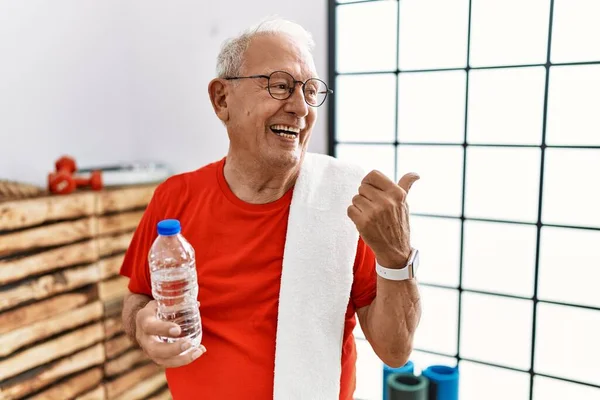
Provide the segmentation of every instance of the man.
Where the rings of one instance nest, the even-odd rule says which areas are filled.
[[[391,367],[405,364],[412,350],[413,337],[420,318],[420,301],[417,285],[410,271],[415,253],[410,246],[406,196],[417,174],[406,174],[397,185],[375,170],[361,177],[343,207],[323,208],[317,219],[293,222],[290,213],[303,207],[298,179],[313,176],[304,168],[310,158],[306,151],[319,107],[330,91],[318,77],[311,53],[312,39],[301,27],[287,21],[270,20],[225,43],[218,58],[217,76],[207,87],[215,113],[226,127],[230,142],[227,157],[194,171],[170,178],[157,188],[128,250],[120,273],[131,278],[123,309],[124,328],[154,362],[167,368],[167,379],[174,399],[333,399],[351,400],[355,386],[356,351],[352,332],[358,318],[367,339],[378,356]],[[162,343],[156,336],[178,336],[179,326],[156,319],[156,302],[152,299],[147,253],[156,235],[156,224],[167,217],[181,220],[184,235],[195,249],[204,344],[198,349],[185,352],[189,343]],[[344,271],[328,268],[338,260],[292,268],[293,251],[308,258],[323,251],[324,247],[300,248],[302,241],[290,240],[290,234],[312,224],[314,234],[325,230],[333,249],[340,248],[341,239],[331,238],[344,232],[318,224],[332,215],[339,227],[349,224],[357,237],[346,242],[353,244],[348,253],[350,284],[337,295],[313,291],[309,286],[296,294],[294,285],[303,286],[303,278],[283,288],[284,277],[297,271],[327,290],[337,291],[336,273],[320,280],[321,270]],[[341,299],[344,307],[308,327],[306,321]],[[296,307],[308,304],[312,311],[295,313],[283,308],[284,297]],[[316,370],[312,384],[292,385]],[[320,190],[322,198],[331,205],[339,199]],[[325,364],[339,367],[330,376],[324,368]],[[283,314],[295,327],[283,329]],[[344,168],[334,167],[338,177],[344,174]],[[328,320],[340,318],[339,329]],[[329,180],[332,192],[341,185]]]

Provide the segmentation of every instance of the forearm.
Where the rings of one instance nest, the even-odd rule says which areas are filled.
[[[367,318],[369,340],[377,355],[387,364],[392,367],[397,367],[405,364],[412,351],[414,334],[419,323],[421,315],[421,302],[417,282],[413,279],[401,281],[394,281],[385,279],[378,276],[376,297],[369,307]]]
[[[136,318],[138,311],[145,307],[152,299],[146,295],[130,293],[124,299],[122,314],[122,320],[124,331],[133,342],[137,344],[136,335]]]

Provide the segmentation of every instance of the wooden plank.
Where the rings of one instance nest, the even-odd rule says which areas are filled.
[[[96,245],[94,241],[90,240],[85,242],[73,244],[46,251],[33,255],[10,260],[0,260],[0,285],[4,285],[28,277],[74,265],[90,263],[98,260],[98,254]]]
[[[145,207],[150,201],[157,185],[144,185],[140,186],[114,189],[105,191],[99,193],[96,213],[99,215],[112,212],[128,210]]]
[[[110,255],[127,250],[133,236],[133,232],[128,232],[123,234],[112,236],[101,237],[97,239],[97,243],[99,254],[101,257]]]
[[[80,394],[82,394],[101,383],[103,377],[101,368],[94,368],[92,369],[77,375],[57,384],[46,390],[30,398],[30,400],[59,400],[70,399]]]
[[[27,373],[0,384],[0,399],[20,399],[29,394],[39,390],[76,372],[81,371],[96,365],[100,365],[105,361],[104,348],[102,342],[78,352],[70,356],[36,369],[27,371]]]
[[[107,399],[113,399],[115,398],[145,379],[158,373],[161,369],[155,364],[151,363],[146,365],[139,367],[132,371],[121,376],[115,380],[106,382],[105,385],[107,392]]]
[[[105,342],[105,350],[106,358],[109,359],[121,354],[130,348],[134,347],[134,343],[126,334],[119,336]]]
[[[79,307],[97,298],[97,291],[95,287],[89,287],[84,290],[60,295],[39,302],[24,306],[18,308],[4,313],[0,312],[0,334],[12,331],[61,314]]]
[[[170,391],[167,386],[167,388],[155,395],[149,398],[148,400],[172,400],[172,397]]]
[[[58,223],[6,234],[0,236],[0,256],[4,256],[26,251],[31,251],[37,249],[70,243],[84,239],[90,238],[96,234],[96,217],[89,217],[80,220],[63,222]]]
[[[106,396],[106,391],[104,386],[100,385],[94,389],[75,398],[75,400],[105,400]]]
[[[101,279],[103,280],[116,275],[120,273],[121,266],[123,262],[124,256],[123,254],[119,254],[114,256],[102,259],[98,263]]]
[[[31,300],[42,299],[58,293],[62,293],[77,288],[99,281],[99,276],[98,267],[95,263],[91,265],[64,270],[40,277],[34,280],[25,282],[15,287],[0,288],[0,311],[10,308]]]
[[[11,357],[0,362],[0,381],[17,375],[30,369],[67,355],[96,343],[104,338],[104,332],[102,323],[97,323],[63,335],[57,338],[43,343],[39,345],[21,352]]]
[[[143,400],[147,399],[149,395],[155,392],[165,386],[167,382],[165,375],[163,371],[162,371],[150,377],[145,379],[132,388],[119,395],[115,400]]]
[[[32,184],[13,180],[1,179],[0,177],[0,202],[8,201],[21,200],[28,198],[32,198],[46,196],[50,194],[45,188]]]
[[[112,377],[120,374],[130,369],[135,365],[143,361],[148,361],[148,358],[141,349],[133,349],[128,351],[116,358],[112,360],[108,361],[104,364],[104,372],[107,377]]]
[[[104,324],[105,334],[105,338],[107,339],[111,338],[116,335],[124,332],[121,316],[118,316],[105,319]]]
[[[127,212],[100,217],[98,219],[98,235],[105,235],[118,233],[127,231],[131,231],[136,229],[143,215],[143,211],[135,211],[131,212]]]
[[[103,302],[104,306],[104,314],[106,318],[120,316],[122,312],[123,300],[122,298],[116,298],[118,299],[113,299]]]
[[[103,313],[103,304],[98,301],[79,308],[19,329],[0,335],[0,357],[6,356],[27,345],[47,338],[53,335],[85,324],[95,320],[101,318]]]
[[[94,193],[79,193],[66,196],[54,196],[42,197],[34,199],[13,201],[0,203],[0,231],[18,229],[42,224],[46,222],[67,219],[72,219],[80,217],[93,215],[96,208],[96,197]]]
[[[115,299],[122,299],[125,294],[128,293],[128,288],[129,278],[123,276],[119,276],[99,283],[99,296],[100,300],[105,301],[109,301]]]

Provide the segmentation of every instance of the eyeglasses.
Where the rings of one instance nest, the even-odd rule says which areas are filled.
[[[304,82],[296,80],[292,75],[284,71],[275,71],[268,75],[258,75],[234,77],[226,77],[223,79],[231,80],[262,78],[267,79],[267,89],[272,98],[279,100],[285,100],[291,97],[298,83],[302,84],[302,89],[305,101],[309,106],[318,107],[322,105],[326,99],[328,94],[333,94],[333,90],[329,89],[326,83],[319,79],[315,78],[310,78]]]

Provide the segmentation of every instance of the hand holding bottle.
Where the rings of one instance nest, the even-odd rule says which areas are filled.
[[[157,302],[152,300],[136,314],[136,338],[140,346],[147,356],[154,362],[159,365],[169,368],[177,367],[189,364],[201,356],[206,352],[206,348],[202,344],[197,348],[193,347],[192,342],[187,339],[176,340],[181,334],[181,329],[179,325],[175,323],[163,321],[157,318]],[[160,338],[174,339],[165,341]]]

